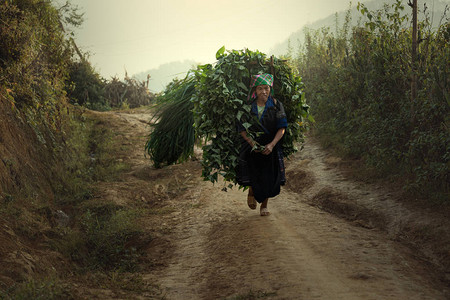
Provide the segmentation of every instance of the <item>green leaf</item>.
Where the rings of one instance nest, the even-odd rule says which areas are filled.
[[[238,111],[237,116],[236,114],[236,119],[240,121],[244,112],[242,111]]]
[[[222,46],[216,53],[216,59],[218,59],[222,56],[224,55],[225,51],[225,46]]]
[[[244,90],[248,90],[247,86],[241,82],[240,81],[237,85]]]

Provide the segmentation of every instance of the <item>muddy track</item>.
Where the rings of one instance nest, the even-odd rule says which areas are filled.
[[[434,288],[432,278],[427,276],[427,269],[414,259],[410,250],[388,239],[383,232],[354,225],[302,202],[298,194],[285,190],[271,204],[271,217],[261,217],[246,207],[244,194],[238,191],[224,192],[218,187],[203,186],[199,194],[202,206],[187,213],[176,229],[177,249],[168,266],[159,276],[161,285],[165,288],[168,299],[219,299],[256,293],[275,299],[446,299],[441,290]]]
[[[393,200],[389,192],[351,181],[326,162],[331,158],[316,144],[307,140],[304,150],[287,162],[287,184],[282,190],[281,194],[269,202],[270,217],[260,217],[258,211],[247,208],[245,193],[235,188],[225,192],[221,183],[215,185],[201,180],[199,162],[195,161],[156,171],[143,155],[143,142],[148,131],[146,124],[150,115],[142,111],[138,113],[110,113],[110,121],[121,120],[118,130],[132,142],[141,141],[128,151],[129,157],[121,157],[132,164],[132,170],[110,194],[120,194],[126,199],[124,189],[132,187],[133,199],[122,200],[148,203],[140,194],[159,196],[159,204],[168,213],[149,216],[147,227],[155,238],[148,248],[148,256],[159,263],[142,271],[144,280],[158,285],[161,293],[153,298],[178,299],[253,299],[259,298],[277,299],[449,299],[449,291],[427,264],[417,257],[415,252],[392,238],[401,226],[396,216],[403,213],[412,218],[417,216]],[[367,211],[357,210],[348,203],[366,207]]]

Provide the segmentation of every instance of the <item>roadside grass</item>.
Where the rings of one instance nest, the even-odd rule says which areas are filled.
[[[114,134],[102,120],[96,120],[86,115],[83,110],[74,108],[70,113],[66,132],[67,136],[65,147],[60,149],[58,154],[62,162],[55,166],[55,196],[57,205],[61,206],[70,211],[70,223],[63,228],[56,227],[52,229],[58,237],[50,242],[51,247],[59,251],[76,264],[78,270],[115,270],[131,271],[136,269],[139,254],[134,242],[143,234],[137,222],[138,212],[118,206],[113,203],[105,203],[93,198],[95,183],[99,181],[108,182],[118,179],[123,172],[129,168],[126,164],[116,159],[117,146],[119,142],[114,138]],[[10,208],[11,213],[21,216],[26,215],[24,211],[19,208]],[[30,228],[37,227],[23,221],[23,228]]]
[[[77,264],[81,273],[94,270],[133,272],[138,270],[138,263],[141,253],[139,246],[144,238],[142,229],[135,220],[139,217],[139,213],[132,210],[120,209],[116,211],[103,210],[101,213],[89,210],[85,211],[77,221],[77,227],[68,230],[62,238],[53,245],[56,249]]]
[[[166,215],[172,213],[176,211],[175,207],[165,206],[164,207],[148,209],[147,212],[148,214],[153,215]]]
[[[255,291],[251,290],[247,293],[229,297],[228,297],[223,300],[247,300],[260,299],[273,297],[277,295],[277,293],[275,292],[271,292],[261,291],[263,290]]]
[[[117,143],[114,139],[114,134],[109,128],[100,121],[91,119],[84,114],[82,108],[71,112],[66,130],[68,136],[65,147],[60,149],[58,154],[63,163],[55,165],[55,172],[58,179],[55,188],[56,194],[58,198],[58,203],[63,204],[74,202],[76,203],[90,198],[93,194],[92,182],[101,181],[112,181],[117,179],[122,172],[128,170],[129,166],[125,163],[116,159]]]
[[[26,193],[26,186],[22,191],[14,195],[5,194],[0,196],[0,218],[6,222],[13,229],[14,233],[24,237],[30,240],[38,240],[44,232],[47,232],[50,227],[49,223],[49,219],[51,219],[52,211],[47,200],[27,192]]]
[[[161,287],[157,284],[151,283],[145,280],[141,274],[133,273],[122,272],[115,270],[114,271],[104,272],[97,272],[86,274],[85,280],[89,281],[89,284],[96,286],[101,286],[104,288],[119,292],[129,292],[138,293],[142,296],[147,295],[152,295],[152,299],[162,299],[161,294],[162,294]],[[159,295],[160,297],[154,297]]]
[[[108,125],[103,121],[84,113],[83,108],[73,108],[68,116],[64,144],[55,150],[56,162],[52,169],[54,176],[52,183],[55,201],[49,201],[50,197],[41,197],[34,194],[32,188],[22,187],[22,192],[14,194],[0,193],[0,215],[11,227],[15,234],[29,240],[38,241],[44,234],[46,237],[43,246],[59,252],[66,258],[71,272],[60,272],[52,277],[44,278],[38,277],[9,286],[0,286],[0,299],[76,299],[75,295],[76,289],[69,288],[72,282],[76,282],[89,274],[95,274],[96,279],[86,283],[91,286],[97,281],[107,288],[122,293],[126,291],[155,295],[159,294],[157,286],[144,281],[138,273],[144,249],[152,239],[150,235],[144,232],[139,220],[144,212],[132,209],[95,197],[95,182],[111,182],[120,180],[120,176],[131,167],[116,156],[118,151],[123,152],[122,143]],[[67,217],[66,223],[59,223],[54,213],[59,210],[63,211]],[[153,214],[165,214],[173,211],[168,208],[162,208]],[[108,274],[103,278],[101,274]]]
[[[14,285],[10,287],[4,291],[0,291],[0,299],[11,300],[27,300],[31,299],[36,300],[42,300],[65,299],[70,300],[78,298],[74,294],[72,288],[67,285],[62,283],[58,278],[51,276],[51,277],[39,279],[31,279],[19,284]]]

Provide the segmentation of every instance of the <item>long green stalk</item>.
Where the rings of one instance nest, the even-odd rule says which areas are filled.
[[[155,167],[159,168],[164,165],[168,165],[183,161],[189,158],[193,153],[195,138],[194,122],[192,113],[193,105],[191,101],[191,97],[195,92],[195,83],[192,77],[188,77],[181,81],[174,81],[167,87],[165,93],[158,99],[160,103],[154,121],[153,129],[145,146],[145,149],[153,162]]]

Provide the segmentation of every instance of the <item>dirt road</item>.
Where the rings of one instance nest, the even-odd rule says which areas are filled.
[[[151,207],[154,213],[143,219],[143,224],[154,238],[147,250],[150,263],[142,272],[144,281],[156,284],[160,291],[160,295],[142,295],[136,298],[195,299],[385,299],[449,299],[449,291],[436,277],[430,268],[415,256],[413,251],[399,243],[392,240],[386,230],[381,230],[369,222],[355,219],[350,222],[323,210],[317,205],[310,205],[314,199],[324,202],[326,197],[356,197],[362,202],[381,196],[389,208],[389,193],[378,190],[373,187],[350,181],[327,163],[331,158],[316,144],[308,140],[304,149],[287,162],[287,179],[290,183],[282,189],[281,195],[269,201],[270,217],[260,217],[258,211],[247,208],[245,193],[235,188],[224,192],[222,183],[214,185],[202,181],[200,163],[195,161],[156,170],[142,152],[148,130],[149,113],[143,110],[132,113],[97,113],[100,117],[111,123],[111,128],[119,131],[118,136],[128,148],[120,158],[131,164],[131,172],[115,185],[109,185],[99,189],[103,197],[138,207]]]

